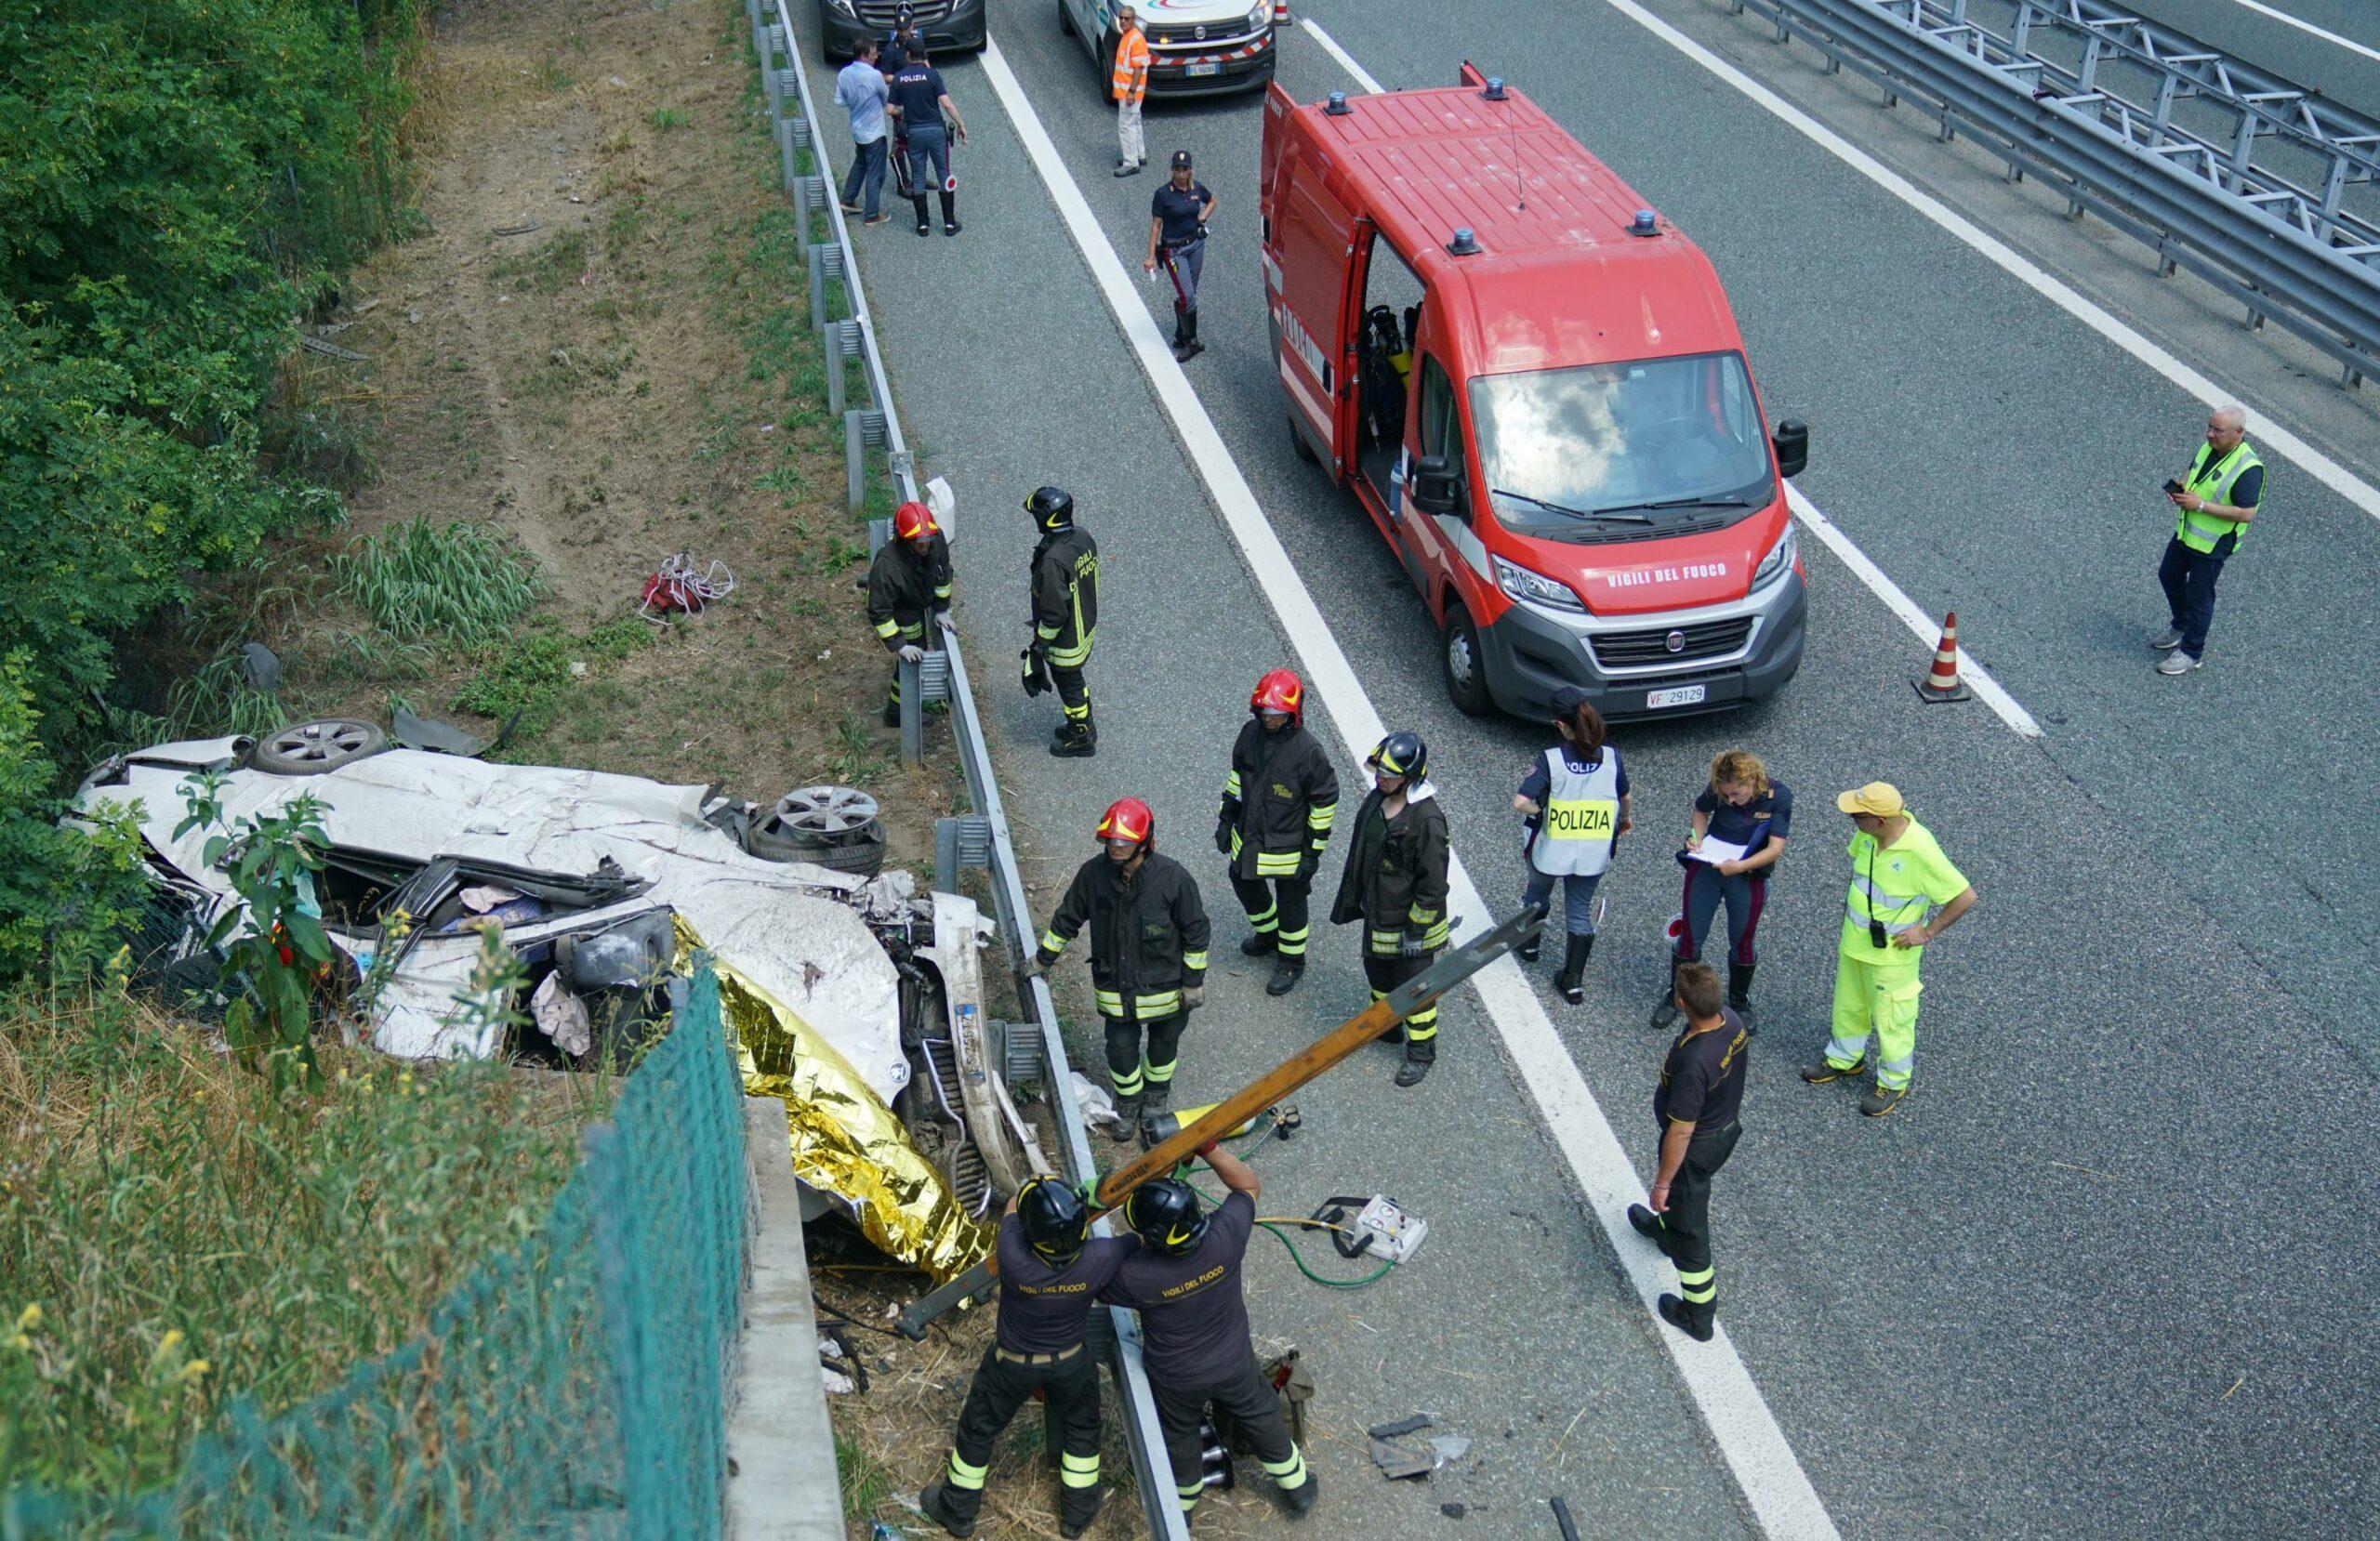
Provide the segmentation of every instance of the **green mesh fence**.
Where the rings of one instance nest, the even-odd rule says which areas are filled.
[[[124,1499],[68,1498],[13,1490],[0,1495],[0,1541],[55,1536],[715,1536],[722,1530],[726,1390],[738,1327],[747,1218],[741,1088],[721,1019],[717,980],[701,967],[668,1036],[627,1078],[610,1121],[586,1131],[584,1158],[535,1236],[484,1266],[439,1306],[420,1338],[356,1370],[339,1386],[273,1417],[243,1398],[192,1450],[179,1477],[160,1490]]]

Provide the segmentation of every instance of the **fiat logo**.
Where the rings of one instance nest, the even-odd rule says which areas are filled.
[[[1203,24],[1194,27],[1194,39],[1203,41],[1207,35],[1207,29]]]
[[[1673,630],[1666,636],[1665,644],[1668,652],[1672,653],[1682,652],[1686,643],[1686,634],[1681,630]]]

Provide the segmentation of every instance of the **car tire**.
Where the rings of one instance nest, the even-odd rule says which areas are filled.
[[[1077,30],[1064,0],[1056,0],[1058,25],[1062,35],[1071,38],[1077,36]]]
[[[1293,415],[1286,417],[1293,449],[1299,459],[1310,466],[1320,466],[1320,457],[1308,441]]]
[[[383,751],[390,746],[385,732],[375,724],[349,718],[323,718],[290,725],[258,740],[251,752],[248,768],[267,773],[286,776],[309,776],[324,774]]]
[[[1485,661],[1476,626],[1459,599],[1449,597],[1440,639],[1441,670],[1450,702],[1464,715],[1474,717],[1485,716],[1492,709],[1493,702],[1485,678]]]
[[[802,862],[862,876],[873,876],[881,870],[885,856],[885,836],[874,798],[851,787],[825,785],[796,789],[750,822],[743,840],[747,852],[774,862]]]

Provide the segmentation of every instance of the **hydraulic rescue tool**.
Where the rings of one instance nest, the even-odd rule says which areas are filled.
[[[1531,906],[1481,936],[1446,953],[1422,972],[1229,1097],[1205,1110],[1196,1120],[1100,1180],[1091,1201],[1094,1218],[1116,1208],[1141,1184],[1170,1174],[1208,1141],[1225,1137],[1270,1106],[1281,1100],[1538,933],[1547,912]],[[902,1313],[894,1325],[906,1337],[922,1338],[928,1324],[952,1307],[987,1293],[995,1278],[987,1262],[980,1264],[916,1301]],[[1420,1245],[1416,1233],[1405,1250]]]

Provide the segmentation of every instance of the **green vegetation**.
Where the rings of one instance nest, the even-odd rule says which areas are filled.
[[[871,1521],[892,1494],[894,1480],[886,1468],[856,1442],[838,1432],[834,1440],[843,1513],[847,1521],[854,1525],[865,1525]]]
[[[632,615],[602,624],[582,634],[569,636],[549,623],[535,625],[484,653],[482,670],[456,694],[458,707],[502,721],[519,713],[515,741],[534,740],[551,726],[573,682],[572,665],[620,660],[654,642],[659,635],[651,625]],[[601,732],[582,731],[581,738],[602,737]]]
[[[122,644],[192,601],[195,575],[254,564],[278,533],[338,517],[338,494],[304,473],[348,484],[370,472],[346,410],[271,404],[298,339],[291,320],[334,301],[333,274],[376,244],[409,232],[399,135],[411,101],[405,75],[423,33],[421,0],[147,0],[136,7],[63,0],[13,10],[0,35],[0,612],[9,616],[9,652],[0,709],[0,973],[22,973],[46,953],[70,972],[94,966],[88,876],[50,831],[66,783],[106,736]]]
[[[472,648],[493,646],[509,634],[513,624],[544,594],[545,585],[533,561],[518,550],[498,526],[458,520],[443,525],[417,520],[359,539],[333,565],[341,591],[361,604],[378,627],[402,639],[446,637]]]

